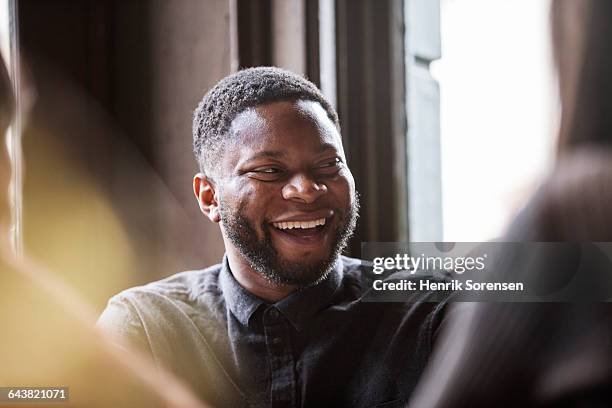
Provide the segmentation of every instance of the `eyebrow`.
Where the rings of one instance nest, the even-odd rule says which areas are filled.
[[[263,151],[255,154],[248,159],[243,162],[242,164],[244,165],[256,160],[263,158],[273,158],[277,159],[285,157],[287,155],[282,151],[273,151],[269,150],[267,151]]]
[[[332,149],[336,150],[336,146],[330,143],[325,143],[321,145],[316,149],[317,154],[318,153],[321,153],[327,150]]]
[[[263,158],[270,158],[279,159],[283,158],[287,155],[284,151],[276,150],[268,150],[266,151],[258,152],[240,164],[241,165],[246,165],[253,161]],[[331,149],[336,149],[336,146],[330,143],[324,143],[316,148],[316,153],[319,154]]]

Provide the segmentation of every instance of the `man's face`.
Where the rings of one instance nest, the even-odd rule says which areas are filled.
[[[320,104],[309,101],[284,101],[266,104],[243,112],[234,119],[231,126],[232,140],[220,161],[216,188],[218,192],[222,231],[227,245],[233,245],[251,267],[273,282],[302,286],[314,284],[326,276],[355,228],[358,206],[353,177],[347,166],[340,135]]]

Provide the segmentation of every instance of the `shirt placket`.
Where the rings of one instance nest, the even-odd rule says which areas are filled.
[[[279,311],[274,307],[269,307],[264,314],[264,326],[270,371],[271,379],[270,384],[271,390],[270,397],[271,407],[295,407],[296,395],[296,379],[293,355],[290,337],[290,329],[288,323]]]

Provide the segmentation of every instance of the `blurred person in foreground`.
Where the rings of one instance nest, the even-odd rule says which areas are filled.
[[[194,192],[203,215],[220,226],[226,253],[221,263],[203,270],[184,272],[145,286],[129,289],[111,299],[98,324],[152,354],[154,359],[188,381],[193,388],[219,406],[346,407],[397,406],[406,403],[424,367],[442,317],[444,303],[428,302],[428,294],[418,294],[404,303],[365,303],[362,294],[371,286],[361,261],[340,255],[355,227],[358,213],[358,198],[343,148],[337,113],[313,83],[295,74],[277,68],[263,67],[242,70],[221,80],[205,96],[195,112],[193,133],[195,153],[201,170],[194,178]]]
[[[504,241],[525,242],[561,242],[564,253],[543,253],[536,269],[517,259],[503,273],[549,284],[568,278],[567,282],[582,281],[581,303],[540,303],[536,304],[472,303],[454,306],[449,313],[447,330],[442,334],[431,363],[411,403],[411,407],[529,407],[606,407],[612,405],[612,306],[598,301],[610,299],[612,269],[609,256],[594,263],[594,253],[581,252],[585,244],[612,241],[612,74],[612,2],[605,0],[554,0],[552,4],[552,24],[553,42],[559,79],[562,113],[556,168],[510,227]]]
[[[7,406],[97,407],[185,407],[204,407],[183,384],[167,373],[158,372],[154,364],[138,353],[127,348],[119,348],[94,327],[96,315],[88,304],[59,279],[26,258],[17,258],[10,249],[9,236],[10,210],[8,194],[11,169],[5,143],[0,149],[0,287],[2,291],[0,298],[0,387],[9,387],[18,392],[26,387],[68,387],[67,401],[47,402],[43,399],[28,401],[22,399],[4,400],[0,398],[0,407]],[[0,134],[5,135],[15,109],[10,80],[3,63],[0,62]]]

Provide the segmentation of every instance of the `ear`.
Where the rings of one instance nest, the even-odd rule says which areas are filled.
[[[214,223],[219,223],[221,219],[219,211],[219,207],[214,185],[211,180],[202,173],[198,173],[194,176],[193,183],[194,193],[198,202],[201,211],[206,216]]]

